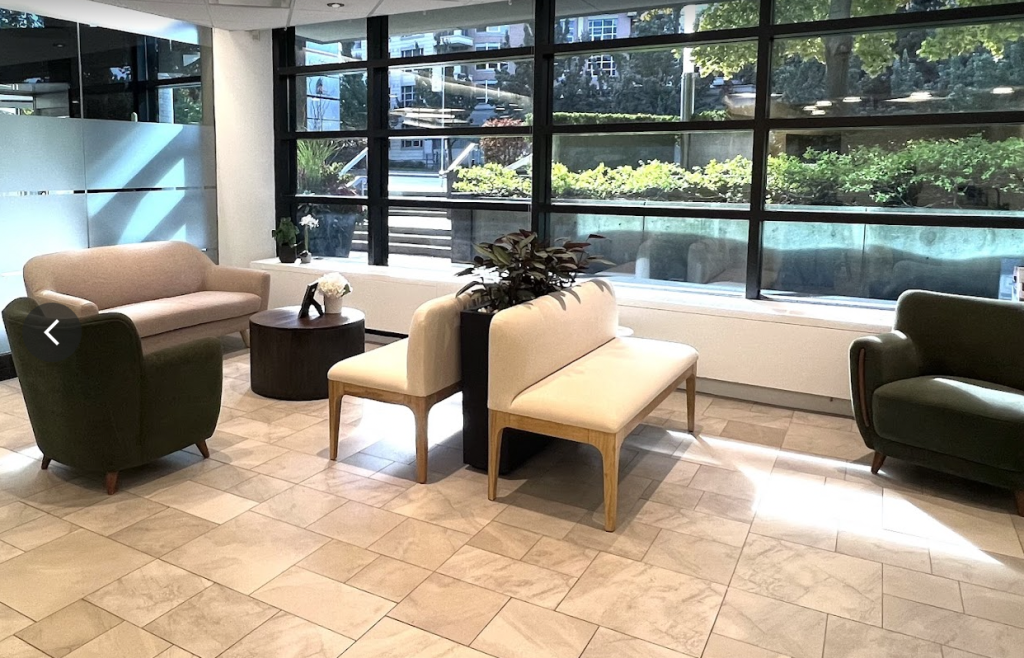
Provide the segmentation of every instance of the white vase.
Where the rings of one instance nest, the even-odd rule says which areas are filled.
[[[324,296],[324,303],[325,313],[335,315],[341,314],[343,311],[343,297],[330,297]]]

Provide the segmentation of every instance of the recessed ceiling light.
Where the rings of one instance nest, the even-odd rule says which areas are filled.
[[[334,9],[339,9],[345,7],[344,3],[336,2],[329,2],[328,4],[327,2],[327,7]]]

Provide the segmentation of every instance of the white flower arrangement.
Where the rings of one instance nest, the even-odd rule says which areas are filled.
[[[331,272],[318,279],[318,289],[325,298],[341,298],[351,293],[353,288],[344,276],[337,272]]]
[[[300,225],[306,228],[307,230],[311,228],[315,229],[319,227],[319,220],[311,215],[306,215],[300,219]]]

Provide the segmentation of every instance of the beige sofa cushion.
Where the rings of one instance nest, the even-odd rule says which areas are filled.
[[[334,365],[328,372],[328,380],[402,394],[410,394],[409,383],[407,375],[407,356],[410,340],[404,339],[346,359]]]
[[[430,395],[458,383],[461,379],[460,340],[460,312],[472,301],[470,296],[447,295],[427,302],[420,306],[413,316],[409,334],[408,360],[407,369],[410,394],[420,396]]]
[[[618,312],[614,290],[608,282],[597,280],[584,283],[567,291],[545,296],[527,303],[497,313],[491,323],[489,335],[489,408],[501,411],[509,409],[513,400],[526,389],[613,339],[618,326]],[[553,398],[547,403],[556,407],[558,398]]]
[[[246,293],[204,291],[113,307],[105,310],[109,312],[122,313],[130,318],[143,338],[180,329],[233,318],[248,316],[260,310],[262,299],[257,295]]]
[[[505,411],[514,414],[609,433],[617,433],[661,393],[668,388],[696,363],[699,354],[692,347],[675,343],[637,338],[616,338],[527,389],[515,398]]]

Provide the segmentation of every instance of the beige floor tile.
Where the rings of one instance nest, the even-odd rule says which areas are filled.
[[[462,644],[469,645],[480,633],[510,599],[508,597],[469,583],[435,573],[431,575],[389,613],[390,617]]]
[[[276,612],[273,607],[227,588],[217,585],[213,585],[168,613],[146,626],[146,630],[193,653],[201,658],[214,658],[271,618]]]
[[[259,503],[264,502],[293,486],[292,483],[265,475],[259,474],[236,485],[226,490],[227,492]]]
[[[0,601],[33,619],[40,620],[93,591],[102,587],[151,561],[152,557],[85,530],[76,531],[0,564]]]
[[[500,658],[534,658],[541,655],[550,658],[578,658],[597,630],[597,626],[562,614],[513,599],[501,611],[484,629],[472,644],[474,648]]]
[[[298,431],[276,442],[275,446],[317,457],[327,458],[329,454],[328,439],[327,440],[329,429],[327,420],[321,420],[320,422]],[[343,424],[341,440],[339,446],[339,458],[344,458],[361,449],[362,445],[350,448],[345,436],[346,426]],[[327,410],[327,405],[323,403],[323,409]]]
[[[792,658],[783,654],[712,633],[704,652],[701,658]]]
[[[857,431],[855,421],[849,417],[815,413],[800,411],[794,411],[793,418],[793,423],[837,430],[848,431],[853,432]]]
[[[254,471],[249,470],[230,465],[222,465],[221,467],[192,478],[193,482],[224,491],[226,491],[239,484],[256,476]]]
[[[147,565],[87,596],[86,600],[138,626],[145,626],[211,585],[210,581],[156,559]]]
[[[379,556],[355,575],[347,580],[347,584],[395,602],[401,602],[432,573],[428,570],[385,556]]]
[[[785,429],[790,425],[793,412],[787,409],[756,404],[744,401],[715,398],[703,412],[702,416],[743,422]]]
[[[883,565],[883,593],[886,594],[959,612],[964,612],[959,583],[957,581],[888,565]]]
[[[680,509],[686,509],[691,510],[695,508],[705,493],[704,491],[677,484],[653,481],[644,494],[643,498]]]
[[[287,571],[254,593],[255,598],[352,639],[359,638],[391,610],[394,605],[392,602],[306,570],[296,567]]]
[[[338,468],[329,468],[303,481],[303,485],[351,500],[375,507],[382,507],[404,492],[404,488],[376,480],[360,476]]]
[[[605,628],[601,627],[597,631],[580,658],[685,658],[684,654]],[[741,658],[737,656],[729,656],[729,658]]]
[[[62,518],[73,512],[101,501],[106,500],[108,496],[100,481],[83,478],[50,488],[26,499],[26,503],[49,514]]]
[[[437,572],[544,607],[553,609],[562,601],[575,579],[555,571],[518,561],[472,547],[466,546],[459,550],[455,555],[439,568]]]
[[[158,513],[165,509],[164,505],[127,493],[122,492],[105,500],[67,515],[65,520],[102,535],[108,536],[135,523]]]
[[[824,658],[943,658],[941,646],[934,643],[841,618],[829,616],[826,636]]]
[[[781,447],[786,435],[786,428],[755,424],[738,420],[729,420],[719,433],[720,437],[778,448]]]
[[[715,634],[795,658],[821,658],[825,637],[827,616],[823,613],[786,603],[770,598],[730,588],[714,626]]]
[[[280,613],[258,628],[221,655],[221,658],[336,658],[352,644],[352,640],[302,619],[286,613]]]
[[[296,431],[303,430],[322,421],[320,418],[299,413],[291,413],[272,422],[273,424]]]
[[[313,523],[345,503],[344,499],[324,492],[302,486],[294,486],[253,508],[251,511],[301,527],[306,527]]]
[[[293,565],[328,542],[328,538],[249,511],[164,556],[166,561],[216,582],[247,594],[264,585]]]
[[[884,529],[913,535],[950,545],[975,548],[999,553],[1013,557],[1024,558],[1021,543],[1009,514],[985,510],[972,506],[922,494],[899,493],[887,490],[884,496]]]
[[[172,508],[168,508],[156,514],[123,529],[111,535],[111,539],[156,557],[160,557],[217,527],[215,523]]]
[[[18,637],[54,658],[61,658],[102,634],[122,623],[121,619],[83,600],[79,600],[18,633]]]
[[[253,501],[189,481],[185,481],[152,495],[151,500],[218,524],[223,524],[255,506]]]
[[[506,507],[505,503],[488,501],[485,490],[471,479],[459,477],[449,477],[439,481],[432,482],[425,486],[416,486],[404,491],[385,506],[387,510],[472,535],[478,532],[499,515]]]
[[[647,563],[728,586],[740,556],[741,549],[714,541],[673,532],[669,530],[662,530],[642,561]]]
[[[580,577],[597,555],[598,551],[569,542],[548,537],[542,537],[522,559],[522,561],[556,571],[569,576]]]
[[[4,605],[0,604],[0,639],[5,638],[33,624],[33,621],[27,617]]]
[[[881,625],[882,579],[882,564],[756,535],[751,535],[745,546],[731,583],[734,588],[779,599],[824,612],[875,625]]]
[[[639,561],[648,551],[660,532],[660,528],[637,521],[631,514],[624,518],[620,517],[617,529],[613,534],[604,531],[603,520],[598,521],[591,517],[587,517],[579,523],[575,524],[565,537],[566,541],[598,551],[605,552]]]
[[[10,637],[0,641],[0,658],[49,658],[46,654],[33,647],[29,644],[15,637]]]
[[[886,595],[884,603],[884,628],[890,630],[991,658],[1019,658],[1024,641],[1024,629],[1018,628],[971,616]]]
[[[0,541],[0,563],[18,556],[23,553],[20,549]]]
[[[931,570],[931,562],[927,540],[912,536],[879,529],[874,531],[839,531],[836,550],[840,553],[899,567],[927,573]]]
[[[963,598],[964,611],[969,615],[1024,628],[1024,596],[1017,595],[981,587],[967,583],[961,583],[960,587]]]
[[[373,551],[426,569],[435,570],[439,567],[470,539],[471,535],[413,519],[407,519],[369,547]]]
[[[273,443],[293,434],[295,430],[281,425],[277,425],[243,416],[218,424],[218,431],[234,434],[247,439],[269,443]]]
[[[290,451],[253,468],[255,472],[274,477],[295,483],[301,482],[326,469],[332,462],[320,457]]]
[[[375,560],[378,556],[373,552],[340,541],[332,540],[298,563],[297,566],[341,582],[346,582]]]
[[[153,658],[168,648],[169,643],[129,623],[125,622],[94,639],[68,655],[68,658],[110,658],[114,656],[121,658]]]
[[[308,529],[338,540],[364,548],[368,547],[403,522],[406,517],[357,502],[350,501],[309,526]]]
[[[494,519],[502,523],[558,539],[563,539],[578,521],[583,518],[587,510],[563,503],[516,492],[506,498],[507,507]]]
[[[28,551],[72,532],[79,527],[58,518],[47,514],[0,534],[0,540],[23,551]]]
[[[1024,560],[993,553],[988,553],[975,549],[938,548],[933,546],[930,551],[932,572],[937,575],[988,588],[1024,596]]]
[[[497,521],[492,521],[469,540],[469,545],[514,559],[521,559],[537,542],[542,536],[531,531],[504,524]]]
[[[43,516],[43,512],[35,508],[20,502],[13,502],[0,508],[0,532],[5,532],[35,519]]]
[[[747,536],[750,524],[689,510],[682,510],[652,501],[640,501],[634,512],[636,521],[652,526],[715,541],[737,547],[742,547]]]
[[[857,460],[870,453],[859,433],[847,431],[816,427],[799,424],[792,424],[788,429],[782,445],[783,450],[807,453],[843,460]]]
[[[385,618],[346,652],[345,658],[487,658],[487,655],[433,634],[389,618]]]
[[[942,654],[943,658],[985,658],[977,654],[971,653],[950,647],[946,646],[942,646]]]
[[[223,463],[233,465],[239,468],[250,470],[274,458],[286,453],[287,449],[280,445],[274,445],[251,439],[247,439],[211,453],[211,458]]]
[[[558,607],[557,611],[697,657],[702,651],[725,593],[726,587],[656,567],[605,554],[595,560]]]

